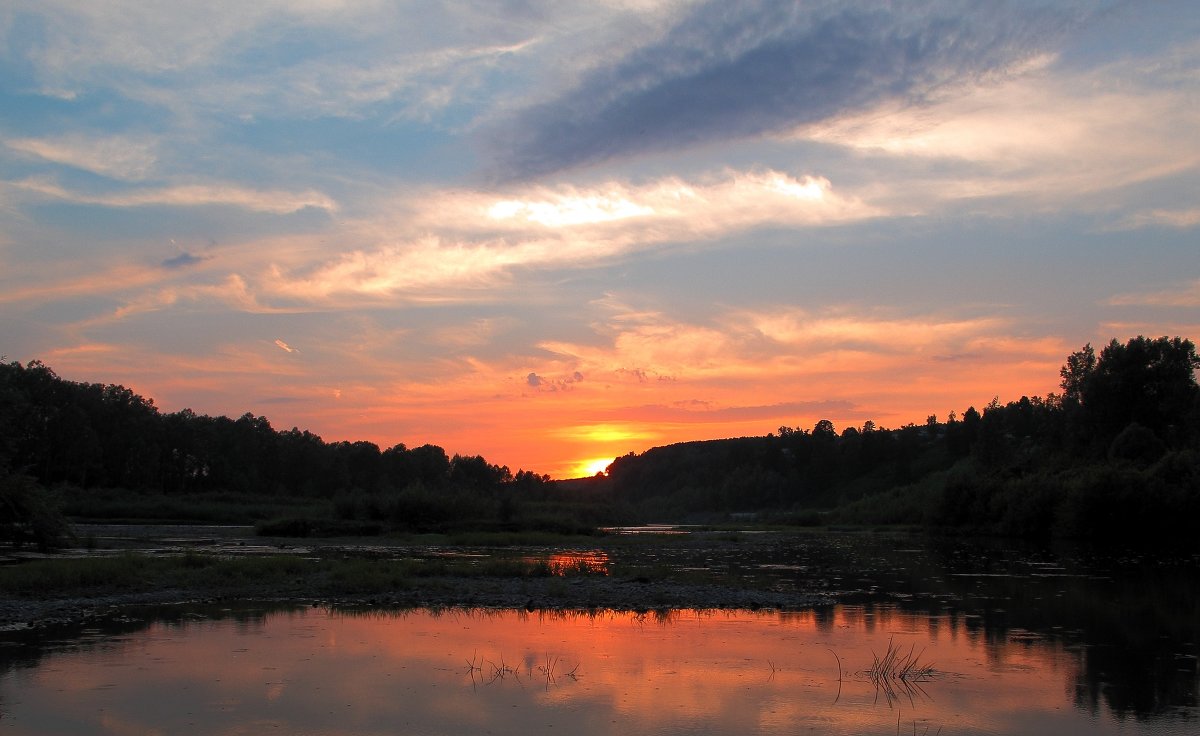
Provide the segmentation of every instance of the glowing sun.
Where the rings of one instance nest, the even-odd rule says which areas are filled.
[[[577,477],[591,477],[599,473],[603,473],[614,460],[610,456],[603,458],[595,458],[582,461],[576,465],[576,469]]]

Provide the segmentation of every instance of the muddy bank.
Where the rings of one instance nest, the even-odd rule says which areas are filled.
[[[367,606],[403,608],[434,607],[546,610],[583,610],[644,611],[665,609],[742,610],[800,610],[834,603],[831,597],[822,594],[743,589],[725,586],[591,576],[574,578],[528,578],[504,579],[432,578],[420,581],[420,585],[408,589],[364,595],[308,596],[299,590],[264,587],[233,596],[197,590],[171,590],[39,600],[0,598],[0,631],[16,631],[72,625],[121,615],[123,608],[144,604],[205,603],[247,601],[267,601],[300,605]]]
[[[79,528],[95,545],[90,549],[67,550],[53,557],[85,560],[131,553],[149,559],[191,559],[182,566],[202,566],[215,559],[230,567],[253,560],[368,561],[371,569],[344,569],[346,579],[333,582],[336,572],[315,562],[316,569],[267,564],[263,569],[246,566],[225,577],[214,575],[216,586],[152,569],[115,570],[126,577],[105,586],[69,583],[57,589],[34,580],[0,595],[0,631],[43,628],[120,615],[122,607],[145,604],[267,602],[304,604],[397,607],[454,607],[507,609],[648,611],[656,609],[799,610],[832,603],[833,585],[825,574],[810,574],[824,566],[781,565],[785,550],[798,550],[805,545],[789,535],[688,533],[641,538],[614,536],[575,540],[561,546],[472,546],[383,539],[309,540],[258,538],[249,527],[92,525]],[[370,578],[375,563],[413,562],[393,585]],[[472,568],[505,566],[517,569],[541,564],[541,574],[514,576],[491,569],[476,573]],[[453,567],[453,575],[426,574],[422,567]]]

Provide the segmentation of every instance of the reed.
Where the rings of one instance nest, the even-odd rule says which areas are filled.
[[[936,671],[932,664],[920,662],[920,658],[923,652],[915,653],[915,644],[911,646],[907,653],[903,652],[902,647],[896,646],[891,638],[883,658],[873,653],[874,659],[872,667],[866,671],[872,680],[897,680],[905,682],[922,682],[927,681],[935,675]]]
[[[502,655],[498,663],[482,657],[476,650],[469,659],[463,658],[466,665],[465,674],[469,676],[473,687],[478,684],[489,685],[498,681],[504,681],[510,676],[522,685],[526,684],[522,681],[522,673],[519,667],[507,664]],[[574,667],[566,671],[560,671],[561,658],[557,656],[547,656],[543,664],[535,665],[529,664],[525,672],[526,680],[544,679],[546,686],[557,685],[557,678],[564,677],[577,682],[580,663],[576,663]]]
[[[882,658],[873,652],[873,665],[863,672],[876,688],[877,697],[882,692],[890,705],[903,698],[914,704],[917,697],[927,695],[921,685],[933,679],[938,673],[932,664],[919,661],[922,653],[915,652],[915,644],[906,652],[891,639]]]

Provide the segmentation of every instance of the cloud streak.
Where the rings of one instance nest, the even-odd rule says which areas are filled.
[[[134,181],[144,179],[152,172],[157,161],[156,142],[152,140],[137,140],[123,136],[89,137],[81,135],[71,135],[58,138],[13,138],[4,142],[10,149],[55,163],[80,169],[116,179]]]
[[[288,214],[308,208],[322,209],[331,212],[338,208],[333,199],[315,190],[293,191],[254,189],[231,184],[184,184],[150,188],[142,188],[105,194],[88,193],[68,189],[49,179],[25,179],[8,185],[18,190],[79,204],[124,208],[155,206],[184,207],[215,206],[230,206],[258,212],[281,215]]]
[[[633,420],[640,422],[700,424],[717,424],[733,422],[770,422],[781,417],[796,416],[832,415],[843,416],[856,414],[862,410],[851,401],[843,400],[788,401],[769,405],[745,406],[730,406],[711,408],[693,406],[698,402],[684,402],[674,405],[648,405],[636,407],[615,408],[600,416],[604,418],[619,418],[626,421]]]
[[[765,1],[740,3],[708,2],[696,6],[660,41],[636,49],[617,62],[590,70],[574,86],[547,100],[525,107],[495,127],[484,141],[499,178],[530,178],[613,158],[774,133],[874,106],[885,100],[917,100],[944,85],[1001,73],[1036,54],[1074,20],[1074,14],[1046,6],[995,3],[965,11],[961,6],[935,2],[897,2],[884,8],[868,3],[782,3]]]
[[[1170,288],[1154,291],[1121,294],[1110,298],[1106,303],[1115,306],[1139,306],[1200,308],[1200,278],[1196,280]]]

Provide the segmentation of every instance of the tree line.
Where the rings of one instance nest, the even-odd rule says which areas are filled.
[[[1124,537],[1191,536],[1188,528],[1200,510],[1200,393],[1194,376],[1200,362],[1189,339],[1136,337],[1124,343],[1113,340],[1098,353],[1090,344],[1068,356],[1060,372],[1062,392],[1003,403],[995,399],[980,410],[971,407],[942,421],[930,415],[925,422],[887,430],[870,421],[838,432],[831,421],[820,420],[810,429],[784,426],[767,436],[675,444],[615,459],[606,481],[615,499],[633,504],[645,515],[661,519],[711,520],[739,512],[781,522],[899,524],[1025,536]]]
[[[328,497],[347,490],[382,491],[419,483],[432,487],[490,488],[510,483],[538,483],[549,479],[526,471],[511,472],[507,466],[489,464],[482,456],[449,455],[439,446],[428,444],[410,448],[401,443],[382,451],[372,442],[327,442],[305,429],[274,430],[267,418],[247,413],[236,419],[199,415],[188,409],[171,413],[161,413],[154,403],[123,386],[65,381],[43,364],[35,360],[24,366],[17,363],[0,364],[0,463],[24,471],[46,485],[65,483],[80,488],[111,488],[168,493],[190,493],[219,490],[236,493],[281,494]]]
[[[276,532],[315,534],[323,523],[339,530],[539,529],[578,532],[603,524],[636,521],[718,521],[738,512],[775,522],[897,524],[1028,536],[1187,535],[1200,507],[1200,393],[1194,376],[1200,362],[1189,339],[1139,337],[1071,353],[1060,370],[1061,392],[1000,402],[889,430],[870,421],[840,431],[826,419],[809,428],[783,426],[765,436],[680,443],[614,459],[606,474],[585,481],[555,482],[543,475],[489,463],[481,456],[450,455],[435,445],[379,447],[369,442],[330,442],[299,428],[277,431],[264,416],[209,417],[188,410],[166,413],[124,386],[67,382],[42,363],[0,363],[0,532],[14,540],[60,536],[64,524],[55,512],[55,494],[74,516],[131,516],[162,519],[181,514],[208,520],[250,521],[287,512]],[[225,504],[206,517],[197,498]],[[280,500],[309,503],[302,514],[289,512]],[[156,509],[130,502],[153,497]]]
[[[401,443],[383,450],[372,442],[328,442],[304,429],[275,430],[267,418],[247,413],[236,419],[199,415],[189,409],[167,413],[125,386],[65,381],[39,360],[25,364],[0,362],[0,524],[9,537],[20,536],[18,517],[46,517],[53,504],[38,489],[55,489],[58,500],[77,513],[97,508],[96,499],[119,497],[125,504],[108,503],[106,508],[130,508],[130,498],[159,495],[193,501],[199,497],[311,499],[324,502],[333,517],[425,529],[451,524],[460,518],[482,523],[495,519],[512,520],[519,510],[510,497],[542,501],[554,490],[548,476],[489,463],[480,455],[450,455],[432,443],[410,448]],[[188,513],[186,504],[167,505],[175,514]]]

